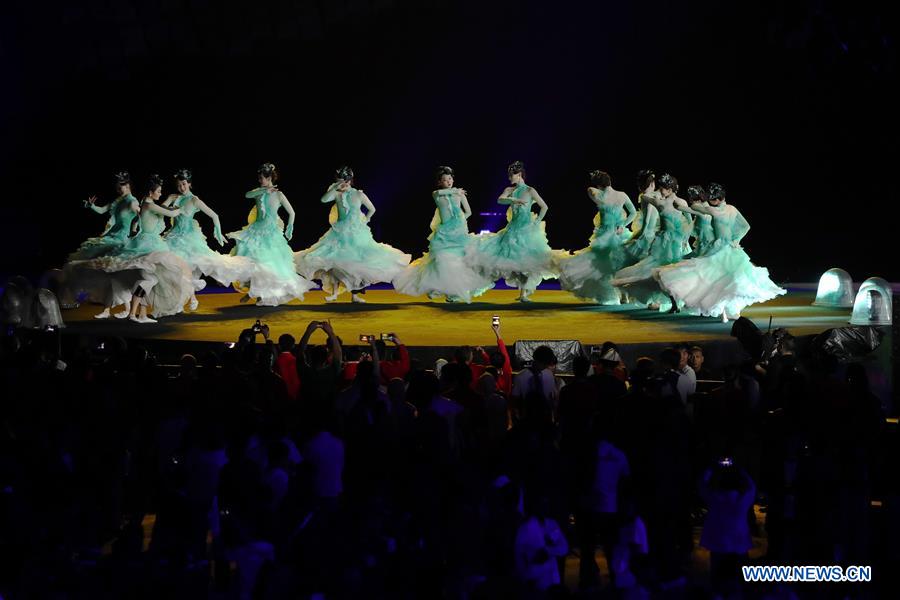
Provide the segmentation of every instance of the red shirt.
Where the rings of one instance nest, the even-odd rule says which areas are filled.
[[[397,346],[398,360],[380,360],[380,367],[382,379],[382,383],[387,384],[392,378],[404,378],[410,369],[410,359],[408,351],[405,345],[401,344]],[[346,381],[352,381],[355,379],[358,361],[345,362],[342,377]]]
[[[382,382],[386,384],[392,379],[397,378],[404,378],[410,369],[410,359],[408,351],[405,345],[399,344],[397,348],[398,359],[393,361],[385,360],[380,361],[380,367],[382,378]]]
[[[296,400],[298,396],[300,387],[300,382],[296,366],[296,357],[289,352],[281,352],[276,359],[275,366],[275,372],[283,379],[287,393],[291,400]]]
[[[496,383],[498,391],[508,396],[512,393],[512,380],[511,363],[508,352],[507,347],[502,339],[498,339],[498,349],[504,358],[504,363],[502,367],[499,371]],[[469,363],[473,376],[471,386],[475,390],[479,378],[490,364],[490,358],[488,354],[482,350],[482,354],[481,358],[484,364]]]

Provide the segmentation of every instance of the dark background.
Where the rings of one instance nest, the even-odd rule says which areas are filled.
[[[349,163],[379,210],[372,224],[377,238],[418,255],[425,247],[431,213],[432,171],[437,164],[453,165],[477,212],[494,210],[509,161],[525,160],[532,183],[549,203],[548,232],[553,247],[579,249],[590,235],[593,208],[584,193],[590,168],[610,171],[614,186],[635,196],[634,173],[644,166],[673,173],[683,185],[720,181],[754,228],[744,243],[756,263],[768,266],[776,281],[811,281],[831,265],[845,267],[858,281],[873,274],[900,280],[900,267],[894,257],[895,147],[898,132],[897,101],[888,86],[897,75],[897,8],[846,2],[513,2],[396,0],[220,3],[214,0],[81,0],[64,4],[17,1],[0,3],[0,180],[4,194],[0,274],[35,273],[59,264],[84,238],[100,233],[105,219],[83,208],[81,199],[95,193],[105,202],[113,197],[112,173],[127,168],[140,183],[153,171],[168,176],[182,166],[194,170],[195,192],[220,214],[225,232],[240,228],[252,203],[242,195],[254,185],[257,164],[272,160],[282,172],[281,186],[299,214],[292,247],[305,248],[326,230],[328,208],[317,201],[337,165]]]

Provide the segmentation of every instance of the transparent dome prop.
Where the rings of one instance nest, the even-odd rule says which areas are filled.
[[[65,327],[61,314],[58,299],[52,291],[42,288],[36,291],[33,302],[32,309],[32,313],[33,327],[44,329]]]
[[[0,319],[5,324],[15,326],[27,326],[29,319],[30,305],[28,296],[28,292],[15,282],[11,280],[8,283],[0,300]]]
[[[850,324],[855,325],[890,325],[892,321],[892,288],[886,280],[878,277],[872,277],[863,282],[855,298]]]
[[[40,282],[40,287],[48,289],[56,295],[60,308],[65,309],[76,308],[80,305],[74,292],[68,284],[65,273],[59,269],[52,269],[43,273]]]
[[[831,268],[822,275],[819,281],[815,300],[812,305],[834,308],[852,308],[854,303],[853,283],[850,274],[845,270],[838,268]]]

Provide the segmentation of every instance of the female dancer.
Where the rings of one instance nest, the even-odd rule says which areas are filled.
[[[353,187],[354,173],[350,167],[344,166],[336,171],[334,183],[329,186],[320,201],[324,203],[334,202],[329,219],[331,227],[314,245],[307,249],[293,254],[297,272],[310,279],[316,278],[321,280],[326,302],[334,301],[342,291],[350,290],[352,302],[361,303],[366,302],[360,295],[366,286],[379,282],[391,282],[409,263],[411,256],[385,244],[375,242],[368,224],[376,210],[366,193]]]
[[[712,223],[712,217],[706,214],[695,212],[694,227],[693,225],[694,242],[692,248],[692,252],[685,258],[694,258],[707,254],[715,240]],[[687,190],[687,202],[690,207],[707,207],[708,205],[706,192],[701,185],[690,186]]]
[[[255,297],[259,305],[275,306],[289,301],[294,298],[303,299],[304,294],[316,285],[295,273],[292,250],[287,242],[292,236],[295,212],[285,196],[275,185],[278,175],[274,164],[265,163],[258,170],[259,187],[247,192],[246,197],[254,199],[255,205],[248,218],[248,225],[239,231],[226,234],[236,241],[235,255],[248,258],[253,264],[253,272],[234,286],[245,291],[241,303]],[[286,228],[278,215],[279,208],[283,208],[288,215],[288,222]]]
[[[130,287],[131,293],[129,314],[115,314],[120,318],[127,317],[139,323],[152,323],[157,321],[147,316],[148,306],[152,307],[152,315],[157,318],[181,312],[193,293],[190,268],[184,260],[170,251],[161,236],[164,226],[164,217],[177,217],[180,213],[179,209],[168,209],[156,204],[161,195],[162,179],[155,174],[150,179],[145,196],[140,205],[139,231],[134,237],[130,238],[119,253],[86,261],[86,267],[102,270],[120,287]],[[109,316],[109,305],[105,311],[105,317]]]
[[[598,208],[594,221],[595,227],[589,246],[560,261],[560,280],[562,288],[572,292],[577,296],[594,300],[605,305],[615,305],[620,303],[620,292],[610,283],[614,274],[626,265],[627,258],[624,245],[631,235],[624,229],[635,219],[636,209],[626,194],[611,187],[611,178],[606,172],[594,171],[590,173],[591,185],[587,190],[588,195]]]
[[[507,226],[495,234],[484,236],[470,253],[469,260],[477,266],[483,275],[493,280],[501,278],[514,285],[520,290],[519,301],[526,302],[542,280],[559,276],[554,264],[565,252],[551,250],[547,240],[544,220],[548,207],[536,190],[525,183],[525,166],[520,160],[507,167],[510,184],[498,199],[499,204],[510,205],[507,214]],[[533,215],[532,205],[538,205],[539,215]]]
[[[767,269],[754,265],[739,244],[750,228],[746,220],[736,208],[725,203],[725,188],[713,182],[709,187],[708,207],[698,203],[690,207],[681,207],[682,211],[692,214],[711,216],[715,240],[703,256],[683,261],[658,269],[655,275],[662,288],[676,300],[706,316],[721,317],[725,323],[729,317],[737,318],[746,306],[771,299],[787,292],[771,281]]]
[[[632,222],[631,237],[625,244],[625,249],[627,258],[626,265],[635,264],[649,255],[650,248],[659,230],[659,213],[654,203],[659,201],[660,197],[655,186],[655,174],[649,170],[641,170],[637,177],[639,209],[635,218]]]
[[[130,286],[122,287],[120,282],[109,278],[104,272],[88,265],[87,261],[102,256],[109,256],[118,254],[127,242],[132,229],[132,225],[139,213],[139,203],[131,192],[131,180],[128,172],[123,171],[115,174],[115,185],[117,197],[106,205],[100,206],[96,205],[96,197],[92,196],[85,201],[85,206],[97,213],[110,215],[105,230],[100,236],[89,238],[81,244],[77,250],[69,255],[63,269],[63,285],[66,296],[75,299],[80,294],[85,294],[88,300],[105,305],[105,310],[94,316],[101,319],[110,317],[109,307],[130,303],[131,293]],[[127,306],[117,317],[124,318],[130,314]]]
[[[654,270],[659,267],[679,261],[686,253],[687,243],[690,233],[690,222],[679,209],[675,207],[675,203],[687,204],[675,195],[678,188],[677,180],[669,174],[664,174],[658,180],[661,197],[659,200],[648,195],[641,195],[650,204],[657,203],[660,217],[661,229],[651,245],[649,255],[639,262],[616,273],[612,285],[623,287],[634,302],[645,304],[652,309],[660,309],[667,300],[653,276]],[[672,303],[670,312],[678,312],[677,304]]]
[[[138,213],[138,201],[131,193],[131,182],[129,172],[122,171],[115,175],[115,184],[117,197],[106,205],[98,206],[96,202],[96,196],[92,196],[83,202],[89,208],[96,213],[110,215],[105,229],[100,236],[89,238],[82,243],[77,250],[68,256],[68,261],[77,261],[89,259],[116,252],[125,244],[131,232],[131,226]]]
[[[466,220],[472,213],[468,203],[465,190],[454,187],[454,172],[449,166],[440,166],[436,172],[437,188],[431,195],[437,207],[432,221],[428,252],[414,262],[394,279],[393,284],[396,290],[407,295],[418,296],[426,293],[431,300],[442,294],[448,302],[463,301],[469,303],[473,297],[477,297],[493,286],[493,281],[483,276],[467,264],[465,259],[467,252],[476,241],[476,237],[468,232]]]
[[[164,203],[166,207],[173,206],[180,210],[180,214],[174,219],[171,229],[165,234],[164,239],[170,250],[184,259],[191,267],[195,292],[203,289],[207,283],[200,276],[205,275],[211,277],[222,285],[228,285],[233,281],[246,278],[252,269],[252,262],[242,257],[222,255],[210,249],[199,223],[193,218],[199,211],[211,219],[214,227],[213,234],[216,241],[222,247],[225,243],[218,215],[206,204],[192,192],[192,173],[186,169],[181,169],[174,176],[178,193],[170,195]],[[196,310],[198,303],[195,293],[190,300],[190,310]]]

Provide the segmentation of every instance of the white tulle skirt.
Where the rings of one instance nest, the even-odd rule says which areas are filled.
[[[146,293],[140,301],[150,308],[150,313],[155,317],[162,317],[180,313],[193,294],[192,270],[183,259],[170,251],[158,251],[135,256],[119,256],[101,257],[84,261],[75,261],[66,265],[67,280],[71,288],[86,293],[89,299],[111,307],[129,303],[134,292],[140,287]]]
[[[321,279],[325,292],[334,293],[346,290],[358,290],[379,282],[390,282],[408,266],[411,256],[386,244],[375,241],[368,226],[363,218],[355,216],[334,222],[331,228],[310,248],[294,253],[294,263],[297,272],[309,279]]]
[[[693,309],[706,316],[719,317],[724,311],[730,317],[737,317],[745,307],[783,295],[787,292],[772,282],[766,268],[754,265],[742,248],[728,244],[706,256],[682,261],[658,269],[654,275],[663,290],[689,309]]]

